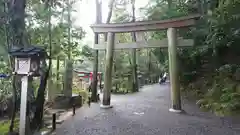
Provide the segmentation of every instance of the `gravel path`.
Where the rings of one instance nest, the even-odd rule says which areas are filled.
[[[63,125],[58,126],[55,134],[58,135],[240,135],[240,119],[236,118],[222,118],[211,115],[213,114],[201,112],[194,104],[187,103],[186,101],[183,101],[183,108],[186,113],[180,114],[172,113],[168,111],[170,103],[169,85],[168,84],[160,86],[156,84],[154,85],[146,86],[141,89],[141,92],[133,94],[125,95],[112,95],[112,103],[114,107],[111,109],[105,110],[99,108],[99,104],[92,104],[90,108],[88,107],[83,107],[78,110],[77,111],[75,116],[71,117],[62,124]]]

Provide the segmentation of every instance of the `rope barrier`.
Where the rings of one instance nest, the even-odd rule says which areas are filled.
[[[0,79],[4,79],[9,77],[11,76],[6,74],[0,73]]]

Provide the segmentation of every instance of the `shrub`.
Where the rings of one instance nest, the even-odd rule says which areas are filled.
[[[235,65],[224,65],[219,68],[216,72],[216,74],[213,79],[214,79],[214,82],[212,83],[212,87],[207,90],[202,99],[200,99],[197,103],[202,109],[210,111],[215,113],[215,114],[223,116],[224,115],[233,115],[239,112],[240,108],[240,86],[234,73],[240,69]]]

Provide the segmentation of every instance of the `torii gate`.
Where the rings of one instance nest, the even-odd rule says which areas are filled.
[[[151,47],[168,47],[169,59],[170,85],[171,83],[171,97],[172,103],[171,107],[168,111],[175,112],[181,112],[182,110],[181,105],[181,101],[179,81],[179,74],[177,64],[177,57],[176,53],[177,49],[177,46],[181,47],[186,46],[193,46],[193,40],[186,40],[178,39],[177,35],[176,28],[193,26],[195,24],[195,20],[201,16],[199,15],[190,15],[192,16],[183,17],[172,19],[157,21],[148,21],[134,22],[124,23],[102,24],[94,24],[90,26],[94,32],[99,34],[104,33],[108,33],[108,40],[106,44],[95,44],[94,47],[96,49],[106,49],[106,62],[104,76],[104,86],[103,99],[102,103],[100,107],[103,108],[111,108],[112,106],[110,103],[111,97],[112,81],[111,77],[112,75],[113,55],[114,49],[142,48]],[[163,29],[167,29],[167,38],[159,41],[138,41],[134,43],[120,43],[115,45],[115,33],[139,32],[148,31],[152,31],[161,30]]]

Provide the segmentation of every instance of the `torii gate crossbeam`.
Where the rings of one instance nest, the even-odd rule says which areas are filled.
[[[167,39],[157,40],[141,41],[132,42],[126,43],[115,43],[114,50],[127,49],[131,49],[148,48],[167,48],[168,46],[168,39],[166,38]],[[178,43],[177,47],[189,47],[193,46],[194,42],[193,40],[189,39],[178,39]],[[105,50],[107,47],[107,43],[101,43],[99,44],[93,44],[92,48],[98,50]]]

